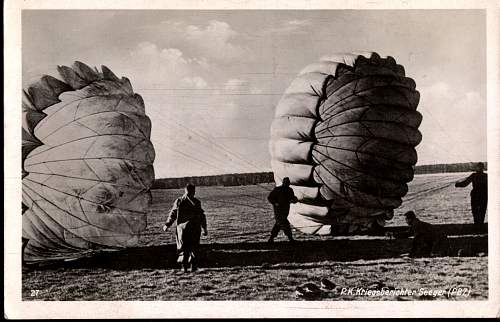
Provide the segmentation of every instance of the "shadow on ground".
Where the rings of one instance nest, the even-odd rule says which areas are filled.
[[[336,240],[313,241],[298,241],[293,244],[286,242],[278,242],[271,245],[263,242],[247,243],[207,244],[201,245],[200,254],[200,267],[227,267],[258,266],[285,263],[308,263],[324,261],[339,261],[372,260],[394,258],[400,257],[404,253],[408,253],[412,243],[412,239],[334,239]],[[140,247],[95,254],[94,256],[66,262],[57,262],[33,268],[33,269],[72,268],[104,268],[118,270],[131,270],[148,268],[152,269],[173,268],[177,267],[175,245],[164,245],[162,246]],[[478,235],[476,236],[460,236],[450,238],[450,256],[477,256],[482,253],[487,255],[488,249],[487,235]]]

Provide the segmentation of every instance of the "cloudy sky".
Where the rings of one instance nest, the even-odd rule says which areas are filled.
[[[407,76],[414,78],[422,97],[418,109],[424,116],[420,129],[424,139],[417,148],[420,164],[479,161],[486,160],[486,38],[485,15],[483,11],[461,10],[392,10],[238,11],[110,11],[23,11],[23,87],[45,74],[56,76],[56,65],[70,65],[75,59],[93,66],[106,65],[118,75],[128,77],[137,93],[144,97],[147,113],[152,120],[152,139],[156,152],[155,171],[157,177],[171,177],[225,173],[270,171],[270,156],[268,150],[269,129],[276,105],[287,86],[302,68],[326,55],[339,52],[370,51],[392,56],[405,67]]]

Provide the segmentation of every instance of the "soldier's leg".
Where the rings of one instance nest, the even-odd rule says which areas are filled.
[[[412,249],[410,253],[411,258],[412,257],[429,257],[432,250],[432,242],[430,242],[427,238],[421,237],[414,237],[413,242]]]
[[[487,199],[482,199],[478,208],[478,219],[479,223],[483,224],[485,220],[485,218],[487,207]]]
[[[426,238],[422,240],[421,251],[421,256],[424,257],[430,257],[432,252],[434,241],[431,239]]]
[[[471,210],[473,215],[474,223],[475,224],[482,224],[484,221],[484,214],[482,214],[482,207],[480,198],[476,196],[472,197],[471,198]]]
[[[269,242],[273,242],[274,240],[274,238],[276,238],[281,228],[277,222],[276,221],[271,231],[271,235],[268,241]]]
[[[474,220],[474,224],[479,225],[484,223],[485,215],[485,211],[479,207],[478,206],[475,210],[474,208],[473,216]]]
[[[181,229],[178,225],[176,228],[176,239],[177,257],[177,261],[181,266],[182,269],[183,265],[183,264],[185,256],[185,248],[183,240],[183,229]]]
[[[185,242],[184,244],[183,255],[184,255],[182,261],[182,267],[185,273],[186,272],[187,272],[190,266],[191,256],[192,249],[190,244]]]
[[[286,236],[288,237],[289,241],[294,241],[290,224],[288,220],[283,220],[283,222],[281,224],[283,230]]]
[[[198,229],[193,237],[192,252],[191,265],[191,269],[193,272],[197,270],[199,261],[199,250],[201,233],[201,229]]]
[[[480,218],[479,209],[476,207],[474,207],[473,206],[472,211],[473,216],[474,224],[476,224],[480,223]]]
[[[188,270],[190,265],[188,261],[189,256],[184,256],[182,266],[184,272],[188,272]]]
[[[178,225],[176,232],[177,232],[176,236],[177,246],[179,257],[178,261],[180,262],[184,272],[187,272],[190,264],[191,243],[190,238],[190,231],[186,225]]]

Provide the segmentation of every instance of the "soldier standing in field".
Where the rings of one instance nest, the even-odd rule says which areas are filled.
[[[290,241],[290,242],[294,242],[291,229],[290,224],[287,218],[289,213],[290,203],[295,203],[298,201],[295,195],[293,190],[290,186],[290,181],[288,177],[284,177],[281,185],[274,188],[268,196],[268,200],[273,206],[275,222],[271,232],[271,235],[268,241],[269,243],[273,243],[275,238],[278,234],[282,229]]]
[[[186,273],[190,265],[193,272],[197,270],[198,262],[198,253],[200,242],[201,229],[205,237],[207,234],[207,226],[205,214],[201,206],[201,202],[195,198],[195,186],[191,184],[187,184],[184,195],[176,199],[168,217],[167,221],[163,227],[164,232],[176,221],[176,239],[178,258],[178,262],[183,264],[181,265]]]
[[[471,210],[473,215],[474,223],[477,224],[483,224],[484,222],[487,206],[488,193],[487,186],[487,174],[483,172],[484,168],[484,163],[477,163],[476,171],[466,178],[459,181],[455,183],[455,187],[465,187],[472,183],[471,200]]]

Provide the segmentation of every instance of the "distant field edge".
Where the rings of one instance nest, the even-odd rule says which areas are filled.
[[[183,188],[186,184],[191,183],[197,186],[231,186],[252,185],[270,183],[274,183],[274,179],[273,172],[255,172],[251,173],[242,173],[226,174],[206,176],[177,177],[175,178],[161,178],[155,179],[152,189],[174,189]],[[414,166],[415,175],[426,174],[452,173],[463,172],[473,172],[478,162],[468,162],[466,163],[436,164]],[[487,162],[481,162],[485,165],[485,169],[487,169]]]

